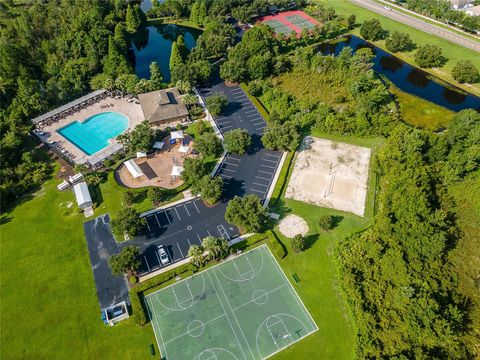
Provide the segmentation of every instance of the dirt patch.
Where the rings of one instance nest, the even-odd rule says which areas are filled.
[[[369,164],[371,153],[371,149],[358,146],[310,137],[305,137],[296,158],[294,168],[286,191],[285,197],[321,206],[349,212],[362,216],[364,212],[367,190]]]
[[[309,229],[306,221],[302,218],[296,215],[291,214],[282,219],[279,224],[279,231],[285,236],[292,239],[295,235],[300,234],[304,236],[308,233]]]

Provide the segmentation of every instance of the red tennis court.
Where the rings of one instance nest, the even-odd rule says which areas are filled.
[[[296,10],[290,11],[282,12],[276,15],[265,16],[258,18],[258,21],[273,28],[276,34],[283,35],[290,35],[293,31],[299,36],[304,28],[309,30],[320,24],[314,19],[302,11]]]

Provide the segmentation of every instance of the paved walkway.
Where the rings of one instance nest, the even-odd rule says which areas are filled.
[[[435,25],[409,15],[395,10],[393,6],[390,6],[393,10],[388,10],[382,5],[370,0],[349,0],[352,2],[367,9],[380,14],[384,16],[410,26],[430,34],[440,37],[449,41],[478,52],[480,52],[480,42],[470,39],[447,29]]]

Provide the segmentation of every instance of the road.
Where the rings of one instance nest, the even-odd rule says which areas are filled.
[[[458,34],[451,31],[432,24],[398,11],[396,11],[392,6],[392,10],[388,10],[382,5],[370,0],[348,0],[367,9],[399,22],[410,26],[425,32],[442,38],[475,51],[480,52],[480,42],[475,41]]]

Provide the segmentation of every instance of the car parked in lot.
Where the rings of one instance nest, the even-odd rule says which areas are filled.
[[[160,259],[162,265],[165,265],[170,263],[170,260],[166,250],[164,246],[163,245],[159,245],[157,249],[158,249],[158,252]]]

